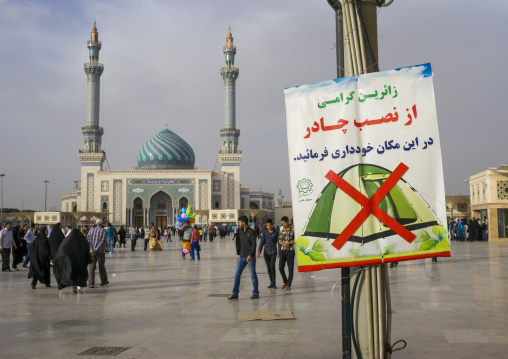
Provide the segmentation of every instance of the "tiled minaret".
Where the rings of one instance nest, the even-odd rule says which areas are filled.
[[[98,39],[98,32],[94,21],[94,26],[91,32],[91,39],[86,43],[89,50],[89,61],[84,64],[84,70],[87,76],[87,111],[86,124],[82,129],[84,144],[83,149],[79,151],[79,157],[81,161],[81,185],[82,191],[81,196],[82,202],[80,208],[86,211],[93,211],[98,209],[98,204],[94,204],[95,173],[102,170],[106,155],[102,148],[102,142],[103,128],[99,127],[100,95],[100,78],[105,67],[99,63],[99,54],[101,47],[101,43]]]
[[[219,156],[219,160],[221,163],[222,171],[228,172],[229,180],[229,194],[226,208],[239,208],[240,200],[240,163],[242,159],[242,153],[238,149],[238,139],[241,131],[236,128],[236,80],[239,74],[239,69],[233,66],[236,52],[236,48],[233,44],[233,39],[230,28],[226,40],[226,44],[223,48],[226,66],[220,70],[224,83],[225,102],[224,103],[224,127],[220,132],[222,140],[222,147]]]

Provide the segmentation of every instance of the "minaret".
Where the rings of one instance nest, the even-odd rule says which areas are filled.
[[[101,43],[98,39],[98,33],[95,22],[91,34],[91,40],[86,43],[89,50],[89,61],[84,64],[84,71],[87,76],[87,113],[86,126],[82,128],[84,140],[84,146],[80,153],[80,158],[82,162],[100,162],[100,166],[102,171],[102,164],[105,159],[105,154],[101,149],[103,130],[99,125],[100,95],[100,78],[105,67],[99,63],[99,54],[101,47]]]
[[[223,48],[226,66],[220,70],[224,83],[225,102],[224,103],[224,127],[220,132],[222,140],[222,148],[219,154],[219,160],[222,166],[221,170],[227,172],[229,177],[227,206],[222,207],[232,209],[240,209],[240,163],[242,159],[242,153],[238,149],[238,139],[241,131],[236,128],[236,96],[235,92],[236,86],[236,80],[239,74],[239,69],[234,66],[234,60],[236,52],[236,48],[233,44],[233,39],[230,27],[226,40],[226,44]]]
[[[99,63],[99,54],[101,47],[101,43],[98,39],[98,32],[94,20],[94,26],[91,32],[91,39],[86,43],[89,50],[89,61],[84,64],[84,71],[87,76],[87,113],[86,124],[82,129],[84,144],[83,149],[79,151],[79,157],[81,161],[81,204],[80,208],[84,211],[91,211],[98,210],[100,206],[95,200],[94,192],[100,193],[94,189],[98,183],[97,172],[102,171],[106,155],[102,148],[102,142],[103,128],[99,127],[100,93],[100,78],[105,67]]]

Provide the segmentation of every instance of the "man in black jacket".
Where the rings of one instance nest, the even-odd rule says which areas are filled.
[[[256,251],[256,236],[255,232],[248,224],[248,220],[246,216],[241,216],[239,219],[239,228],[237,234],[237,253],[240,257],[236,266],[234,286],[232,294],[228,299],[238,299],[241,275],[246,266],[249,266],[249,269],[253,285],[253,293],[250,299],[255,299],[259,298],[258,284],[258,280],[255,267],[256,263],[256,259],[255,255]]]

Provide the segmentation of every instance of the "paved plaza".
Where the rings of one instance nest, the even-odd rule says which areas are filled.
[[[240,300],[232,301],[209,294],[231,294],[236,258],[233,241],[229,238],[202,243],[202,257],[200,262],[181,259],[180,242],[165,243],[163,252],[144,252],[139,240],[137,252],[131,252],[129,248],[117,250],[106,261],[110,284],[73,295],[70,287],[58,292],[55,281],[50,289],[40,284],[36,290],[31,290],[26,269],[10,273],[2,273],[0,279],[0,316],[1,358],[97,358],[97,356],[77,355],[93,347],[129,347],[115,357],[122,358],[321,358],[341,358],[340,294],[337,285],[332,299],[330,290],[339,277],[340,269],[310,273],[297,273],[291,291],[265,289],[269,283],[264,261],[258,260],[257,265],[260,282],[260,299],[249,300],[252,288],[247,268],[242,278]],[[453,256],[433,264],[430,259],[403,263],[390,271],[391,289],[394,313],[392,340],[405,339],[408,344],[406,349],[393,354],[393,358],[416,359],[442,358],[446,359],[508,358],[508,244],[486,243],[452,243]],[[254,321],[238,322],[239,311],[291,310],[296,320]],[[278,285],[282,284],[278,275]]]

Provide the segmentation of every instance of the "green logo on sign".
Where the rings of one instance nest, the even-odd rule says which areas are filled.
[[[299,180],[297,185],[298,193],[298,197],[300,198],[302,197],[311,195],[313,192],[313,186],[312,182],[308,179],[303,179]]]

